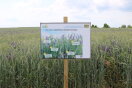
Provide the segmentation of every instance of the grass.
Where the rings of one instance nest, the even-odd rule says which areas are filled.
[[[39,28],[35,27],[37,28],[0,28],[0,88],[63,88],[63,60],[46,60],[40,59],[40,32]],[[91,59],[87,60],[69,60],[69,88],[132,88],[132,68],[131,70],[132,64],[132,29],[92,29],[91,35],[92,35],[91,43],[91,47],[92,51]]]

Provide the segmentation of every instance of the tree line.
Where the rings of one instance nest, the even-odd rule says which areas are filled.
[[[130,25],[122,25],[118,28],[132,28],[132,26]],[[112,28],[106,23],[104,23],[103,28]],[[92,24],[91,28],[100,28],[96,25]]]

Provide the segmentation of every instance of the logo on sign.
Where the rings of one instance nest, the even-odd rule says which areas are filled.
[[[84,24],[84,28],[89,28],[89,25],[88,24]]]
[[[48,28],[48,25],[46,24],[41,27],[43,28]]]

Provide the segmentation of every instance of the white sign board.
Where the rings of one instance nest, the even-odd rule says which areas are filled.
[[[74,59],[72,58],[79,59],[84,59],[89,58],[91,57],[90,36],[90,23],[86,22],[82,22],[84,23],[42,23],[40,24],[41,28],[41,52],[42,58],[47,59]]]

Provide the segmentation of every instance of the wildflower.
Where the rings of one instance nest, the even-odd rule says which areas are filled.
[[[66,53],[69,53],[69,51],[66,51]]]
[[[46,55],[46,53],[43,54]]]

